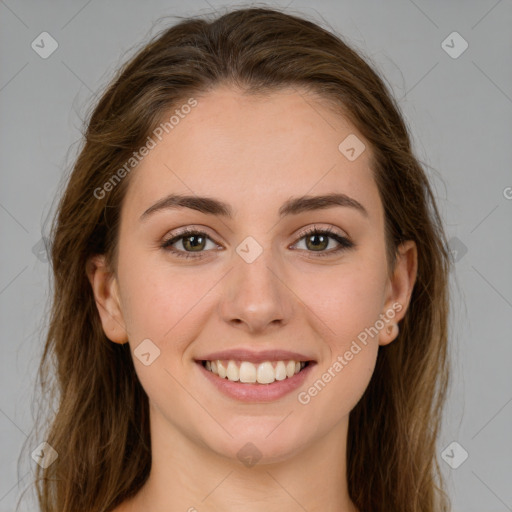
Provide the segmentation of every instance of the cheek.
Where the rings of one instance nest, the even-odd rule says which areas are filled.
[[[187,271],[174,269],[161,258],[151,260],[147,255],[139,255],[133,252],[129,256],[119,260],[119,279],[123,283],[122,294],[123,314],[129,334],[129,341],[136,373],[142,386],[149,397],[152,404],[161,411],[168,409],[169,405],[180,410],[187,405],[190,400],[180,383],[186,374],[186,369],[181,364],[187,347],[198,334],[194,331],[200,323],[197,316],[201,309],[201,299],[213,285],[216,276],[206,276],[200,280],[191,267]],[[138,348],[144,340],[149,340],[156,346],[144,344],[149,348],[138,353],[150,352],[151,363],[147,365],[137,355]]]
[[[378,353],[378,330],[376,324],[382,312],[384,281],[379,267],[349,265],[344,269],[334,272],[323,282],[325,293],[318,292],[310,304],[312,308],[316,306],[316,313],[329,328],[323,330],[323,340],[327,348],[326,357],[320,362],[315,381],[311,383],[311,387],[302,390],[299,401],[304,407],[304,414],[314,416],[317,412],[323,419],[321,429],[328,428],[350,413],[364,393],[372,377]]]
[[[119,263],[120,280],[123,284],[123,314],[129,331],[133,338],[154,338],[157,344],[162,344],[175,333],[182,330],[188,318],[194,317],[195,307],[199,301],[208,291],[212,284],[207,276],[203,279],[198,279],[192,268],[177,270],[173,269],[160,258],[155,258],[153,262],[149,261],[147,257],[133,255]]]
[[[305,415],[312,420],[316,418],[321,418],[319,429],[328,431],[344,417],[348,416],[360,400],[367,388],[373,374],[377,357],[378,347],[374,345],[364,346],[356,341],[339,353],[334,354],[334,358],[329,364],[324,366],[317,373],[317,377],[308,388],[302,389],[298,398]]]
[[[317,401],[317,406],[325,407],[329,414],[336,416],[342,413],[348,413],[357,403],[367,387],[373,373],[378,352],[379,315],[383,312],[384,293],[386,278],[385,264],[379,259],[364,262],[362,257],[359,263],[342,266],[323,280],[323,293],[318,291],[311,305],[317,304],[317,314],[329,328],[325,330],[326,336],[324,340],[328,346],[329,357],[322,362],[319,371],[321,383],[317,381],[315,389],[306,390],[309,396]],[[330,408],[335,403],[341,408]],[[323,387],[328,388],[324,393]]]
[[[321,287],[312,302],[317,304],[319,314],[330,327],[331,344],[333,349],[343,350],[347,343],[356,338],[362,332],[375,324],[383,310],[385,283],[385,269],[381,264],[367,265],[362,264],[343,266],[326,276]]]

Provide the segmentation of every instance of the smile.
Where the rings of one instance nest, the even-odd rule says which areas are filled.
[[[317,364],[314,360],[298,361],[290,359],[270,360],[263,360],[251,362],[241,359],[212,359],[204,360],[196,360],[196,366],[209,384],[226,396],[239,402],[260,403],[266,403],[278,400],[292,393],[303,386],[310,373]]]
[[[232,382],[238,382],[248,384],[270,384],[276,381],[282,381],[291,378],[300,372],[308,365],[308,361],[296,361],[292,360],[286,361],[265,361],[258,364],[254,364],[248,361],[222,360],[209,360],[201,362],[205,369],[221,378],[226,379]]]

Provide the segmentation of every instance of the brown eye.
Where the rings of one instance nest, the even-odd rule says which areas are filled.
[[[317,251],[322,250],[327,248],[329,244],[329,237],[319,233],[306,236],[306,245],[310,250]]]
[[[183,246],[187,251],[189,250],[195,252],[203,250],[206,242],[206,237],[199,235],[188,235],[182,238],[182,242]]]
[[[165,250],[174,254],[177,256],[186,258],[191,257],[201,257],[206,250],[205,249],[208,241],[212,242],[214,249],[218,247],[206,233],[196,230],[187,230],[162,243],[161,247]],[[197,256],[194,255],[190,253],[197,253]],[[172,247],[176,245],[178,247]]]
[[[339,253],[341,251],[355,247],[355,244],[345,237],[332,231],[332,229],[323,229],[313,228],[303,234],[299,241],[305,240],[306,251],[318,253],[314,256],[327,256]],[[330,250],[326,250],[329,246],[331,240],[335,241],[335,247]]]

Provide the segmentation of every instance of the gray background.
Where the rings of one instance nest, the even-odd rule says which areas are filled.
[[[270,3],[289,8],[291,13],[302,13],[323,24],[322,18],[366,56],[387,79],[402,108],[413,135],[417,155],[427,165],[457,262],[452,277],[452,310],[451,323],[453,374],[448,406],[438,450],[440,463],[447,478],[454,511],[512,512],[512,284],[512,139],[512,84],[511,49],[512,5],[511,0],[454,1],[396,0],[384,2],[374,1],[317,0],[313,6],[301,0]],[[49,267],[37,246],[48,227],[45,221],[54,210],[54,199],[64,175],[76,156],[82,120],[99,89],[106,84],[114,69],[134,51],[134,47],[167,23],[153,24],[160,16],[200,14],[218,8],[243,4],[198,0],[182,5],[175,0],[129,1],[56,1],[48,2],[0,0],[0,218],[1,242],[0,291],[1,366],[0,377],[0,512],[13,510],[18,496],[29,484],[34,463],[29,454],[43,439],[27,440],[33,425],[32,413],[34,377],[41,352],[49,292]],[[30,45],[44,31],[49,32],[60,46],[51,56],[43,60]],[[457,31],[470,45],[458,58],[452,58],[441,45],[451,32]],[[455,440],[470,456],[456,469],[451,468],[440,454]],[[34,502],[26,498],[20,510],[35,510]],[[453,51],[460,49],[461,40],[447,40]],[[450,460],[460,460],[461,448],[456,448]],[[25,442],[28,452],[20,451]]]

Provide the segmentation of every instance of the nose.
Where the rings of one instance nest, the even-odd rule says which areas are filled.
[[[253,263],[248,263],[241,259],[235,263],[235,268],[226,276],[220,309],[222,319],[235,327],[243,329],[252,334],[260,333],[286,325],[290,320],[293,310],[293,293],[287,284],[286,279],[280,271],[277,263],[270,258],[271,251],[265,250]]]

